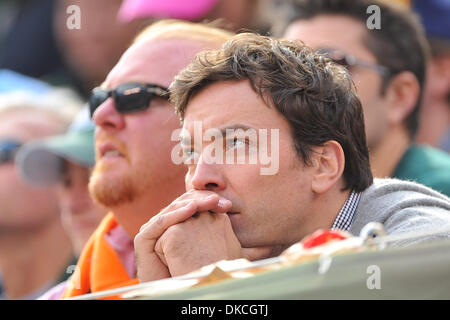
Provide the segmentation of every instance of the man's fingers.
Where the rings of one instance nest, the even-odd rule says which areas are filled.
[[[191,201],[183,206],[170,212],[165,213],[161,213],[155,216],[148,222],[142,226],[140,231],[137,237],[139,237],[148,240],[152,240],[156,241],[170,226],[183,222],[197,212],[197,205],[195,201]]]
[[[162,211],[167,212],[177,208],[181,205],[182,206],[187,201],[191,201],[193,200],[197,202],[199,212],[200,211],[212,211],[218,213],[225,213],[231,208],[232,204],[230,200],[221,197],[217,194],[209,191],[207,192],[202,192],[196,189],[195,192],[193,191],[188,192],[182,195],[165,209]]]
[[[225,199],[221,198],[218,196],[214,195],[207,198],[200,202],[198,202],[198,210],[199,212],[206,211],[211,211],[217,213],[226,213],[231,208],[232,204],[230,200]]]
[[[161,261],[165,266],[168,266],[168,264],[166,260],[163,252],[161,239],[162,238],[158,239],[155,245],[155,246],[154,250],[156,254]]]
[[[203,198],[193,199],[183,199],[177,200],[172,203],[151,219],[146,223],[142,225],[139,232],[145,229],[149,224],[153,224],[154,220],[161,219],[165,220],[160,216],[171,213],[181,208],[185,207],[191,203],[195,203],[198,212],[208,211],[218,213],[225,213],[231,208],[232,204],[230,200],[225,199],[221,198],[216,194],[212,194]],[[194,211],[191,216],[196,213]]]
[[[196,199],[197,209],[198,212],[208,211],[212,211],[218,213],[224,213],[228,210],[230,209],[232,204],[230,200],[224,199],[215,194],[213,194],[201,199]]]

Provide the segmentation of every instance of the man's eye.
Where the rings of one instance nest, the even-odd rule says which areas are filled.
[[[227,147],[235,148],[240,147],[246,146],[247,144],[245,140],[242,140],[235,137],[236,138],[234,138],[227,140]]]

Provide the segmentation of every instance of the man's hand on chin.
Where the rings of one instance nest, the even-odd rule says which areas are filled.
[[[168,268],[171,276],[177,276],[185,274],[221,260],[232,260],[241,258],[245,258],[249,260],[256,260],[266,258],[272,254],[274,247],[246,248],[242,248],[241,245],[232,228],[231,222],[227,214],[221,213],[202,212],[196,214],[184,222],[174,225],[168,229],[158,240],[155,246],[155,251],[159,258]]]
[[[159,238],[155,246],[155,250],[160,259],[166,264],[172,277],[185,274],[200,268],[206,265],[222,260],[230,260],[237,259],[242,257],[242,248],[235,234],[234,234],[230,220],[226,213],[219,213],[201,212],[187,220],[171,227]]]
[[[232,206],[231,201],[222,198],[212,191],[195,190],[187,192],[175,200],[171,204],[149,220],[146,224],[142,225],[134,240],[138,279],[142,282],[156,280],[185,273],[196,269],[200,261],[211,261],[209,249],[221,241],[227,241],[221,246],[227,248],[226,255],[235,256],[236,247],[241,248],[232,230],[231,225],[226,213]],[[208,231],[216,232],[219,227],[223,229],[228,222],[228,227],[219,235],[209,235]],[[205,230],[201,230],[204,226],[207,218],[214,223]],[[214,240],[208,247],[208,250],[201,250],[200,246],[202,246]],[[183,231],[186,225],[193,234]],[[214,256],[222,256],[221,250]],[[193,257],[187,257],[190,250]],[[184,254],[178,258],[175,253]],[[179,239],[175,239],[174,234],[178,234]],[[189,220],[193,220],[188,224],[183,224]],[[156,245],[159,241],[157,252]],[[184,264],[183,268],[178,264]],[[178,249],[182,246],[183,250]]]
[[[273,255],[274,247],[242,248],[240,243],[233,230],[230,219],[226,213],[232,206],[231,202],[210,191],[195,190],[185,193],[142,226],[134,241],[137,265],[138,277],[141,282],[182,275],[198,269],[206,265],[222,260],[232,260],[240,258],[251,260],[263,259]]]

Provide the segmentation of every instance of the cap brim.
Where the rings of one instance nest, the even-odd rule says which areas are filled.
[[[60,181],[64,172],[65,161],[69,161],[82,166],[89,167],[95,165],[95,158],[93,130],[87,130],[85,131],[69,133],[31,142],[23,146],[17,154],[16,161],[23,177],[32,184],[43,185],[49,185]]]

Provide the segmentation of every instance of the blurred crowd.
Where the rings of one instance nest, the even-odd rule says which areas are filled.
[[[349,70],[362,103],[372,171],[375,177],[392,177],[419,182],[449,196],[450,189],[450,0],[391,0],[419,19],[421,25],[410,33],[382,21],[378,40],[370,41],[363,34],[368,29],[350,8],[340,8],[340,16],[330,17],[316,10],[312,1],[299,1],[298,12],[293,12],[288,5],[289,0],[197,0],[193,1],[143,0],[0,0],[0,299],[35,299],[73,274],[78,259],[89,238],[107,213],[107,209],[92,199],[88,186],[95,159],[94,135],[95,127],[87,103],[93,89],[101,85],[140,32],[161,19],[177,19],[208,23],[232,32],[250,31],[279,38],[299,39],[309,46],[326,54]],[[389,38],[400,47],[398,53],[383,45],[384,38]],[[79,19],[79,27],[69,28],[68,19]],[[68,10],[72,6],[80,10]]]

